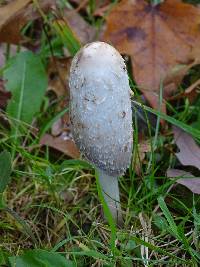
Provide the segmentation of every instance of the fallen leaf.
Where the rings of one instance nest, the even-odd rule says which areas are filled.
[[[67,10],[66,10],[64,14],[64,18],[68,23],[70,27],[76,35],[80,40],[83,45],[94,40],[94,39],[96,32],[94,27],[90,26],[90,24],[85,21],[82,16],[81,16],[74,10],[71,11]]]
[[[137,175],[141,175],[142,165],[143,162],[145,158],[146,153],[151,151],[151,146],[149,141],[147,140],[143,140],[145,141],[140,142],[138,145],[136,156],[133,158],[133,162],[134,170]]]
[[[162,84],[164,88],[163,95],[166,100],[177,88],[177,85],[190,67],[199,62],[200,50],[200,26],[200,8],[183,2],[179,0],[167,0],[163,3],[159,5],[153,6],[145,0],[123,0],[113,8],[107,19],[107,29],[104,35],[104,40],[112,43],[121,53],[130,55],[133,67],[133,75],[140,89],[153,107],[159,108],[159,92]],[[162,104],[162,111],[165,111],[165,104]]]
[[[66,48],[64,51],[66,56],[68,57],[72,55],[75,55],[82,45],[92,41],[95,37],[96,33],[95,29],[80,16],[76,11],[77,10],[71,10],[65,9],[64,12],[64,16],[55,20],[54,21],[52,25],[56,32],[60,37],[63,42],[63,43]]]
[[[60,135],[59,137],[54,137],[49,134],[46,134],[41,138],[40,143],[42,145],[46,145],[59,151],[72,158],[79,158],[80,155],[78,150],[73,140],[67,136]]]
[[[5,109],[9,100],[11,97],[11,93],[9,92],[4,91],[0,89],[0,109]]]
[[[105,13],[111,8],[110,1],[108,0],[96,0],[95,2],[94,9],[92,11],[92,15],[95,16],[100,16],[100,17],[104,16]],[[77,7],[75,10],[78,12],[81,10],[83,10],[87,12],[87,9],[89,0],[79,1],[81,0],[76,1],[76,0],[72,2],[74,2],[79,5]]]
[[[0,68],[2,68],[4,66],[5,62],[5,57],[2,46],[0,46]]]
[[[193,166],[199,169],[200,171],[200,148],[195,142],[193,138],[188,134],[179,128],[177,127],[173,127],[174,139],[174,140],[180,151],[181,152],[176,153],[177,158],[178,158],[181,163],[181,164],[186,165]]]
[[[13,44],[18,44],[25,40],[21,33],[22,28],[29,22],[36,19],[36,18],[41,17],[40,13],[32,2],[31,0],[15,0],[6,5],[2,7],[0,7],[0,42],[12,43]],[[39,0],[38,3],[40,7],[41,11],[45,12],[56,2],[52,0]]]
[[[51,133],[54,137],[60,135],[62,133],[63,129],[63,123],[62,118],[59,118],[58,120],[54,122],[51,129]]]
[[[4,82],[1,78],[0,80],[0,109],[5,109],[9,100],[11,97],[11,93],[6,91],[5,89]]]
[[[69,87],[68,85],[69,73],[71,62],[71,58],[60,58],[62,59],[51,58],[49,62],[48,69],[48,75],[49,79],[48,86],[48,91],[52,91],[55,93],[56,97],[61,99],[58,106],[58,111],[59,111],[69,106]],[[64,131],[68,131],[69,133],[69,126],[70,122],[69,113],[64,113],[66,114],[52,125],[51,133],[53,136],[57,136],[63,132]]]
[[[174,169],[168,169],[167,172],[167,177],[173,178],[182,177],[184,177],[176,180],[176,183],[178,183],[185,186],[186,187],[191,191],[196,194],[200,194],[200,177],[195,177],[190,173],[182,170]]]
[[[19,43],[22,38],[21,36],[21,32],[20,32],[22,28],[26,23],[26,21],[23,17],[19,15],[21,10],[22,10],[32,1],[28,0],[16,0],[18,1],[13,1],[10,3],[0,8],[0,42],[5,42],[12,43],[16,44]]]
[[[93,14],[95,17],[95,15],[99,15],[99,9],[103,8],[105,5],[109,5],[110,7],[110,1],[108,0],[96,0],[94,6]],[[88,4],[89,0],[73,0],[70,2],[72,2],[78,5],[76,9],[75,9],[77,12],[81,10],[83,10],[87,12]],[[97,14],[96,13],[97,11]]]
[[[7,23],[9,19],[14,18],[12,17],[16,15],[17,11],[18,12],[22,9],[29,3],[32,1],[30,0],[15,0],[4,6],[0,8],[0,29]]]
[[[48,75],[49,79],[48,86],[48,91],[53,91],[59,99],[60,96],[61,97],[69,98],[69,87],[68,85],[69,73],[71,62],[71,58],[52,58],[49,60],[48,69]]]

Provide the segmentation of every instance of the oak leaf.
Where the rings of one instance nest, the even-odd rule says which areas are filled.
[[[2,7],[0,7],[0,42],[4,42],[12,44],[17,44],[21,43],[25,41],[25,38],[22,36],[21,31],[26,24],[32,20],[34,20],[40,17],[41,17],[41,15],[36,6],[33,2],[32,0],[15,0]],[[38,3],[39,7],[41,11],[45,12],[50,9],[50,7],[54,5],[56,1],[52,0],[39,0]]]
[[[109,42],[115,46],[121,53],[130,55],[133,67],[133,75],[140,89],[153,107],[158,108],[159,102],[159,91],[162,84],[164,88],[162,96],[166,99],[173,93],[190,67],[199,62],[200,52],[200,8],[192,5],[184,3],[179,0],[167,0],[158,5],[154,6],[143,0],[123,0],[114,7],[107,18],[107,28],[104,34],[104,40]],[[165,105],[163,105],[161,110],[165,111]]]

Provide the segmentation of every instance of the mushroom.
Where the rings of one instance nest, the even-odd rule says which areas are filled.
[[[81,153],[92,163],[97,167],[99,174],[99,180],[104,198],[109,208],[114,219],[120,224],[122,220],[118,183],[118,177],[123,175],[131,160],[133,139],[132,126],[132,117],[129,82],[125,63],[118,51],[109,44],[102,42],[94,42],[84,46],[75,56],[72,61],[70,72],[69,84],[70,88],[70,115],[72,127],[72,135]]]

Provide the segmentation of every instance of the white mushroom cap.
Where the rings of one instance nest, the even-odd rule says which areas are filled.
[[[75,56],[72,62],[70,73],[70,114],[72,125],[72,132],[75,142],[86,158],[107,174],[114,176],[122,175],[130,163],[133,139],[132,126],[132,117],[129,82],[125,64],[123,59],[116,49],[109,45],[103,42],[94,42],[83,47]]]

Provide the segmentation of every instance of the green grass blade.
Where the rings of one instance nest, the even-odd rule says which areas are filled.
[[[11,165],[11,156],[9,152],[5,151],[4,151],[0,153],[0,194],[3,193],[11,179],[10,175],[11,173],[12,168]]]
[[[195,138],[197,138],[200,142],[200,131],[180,121],[176,120],[176,119],[165,114],[155,110],[151,108],[141,104],[141,103],[132,100],[134,103],[135,104],[143,108],[147,111],[150,112],[155,115],[158,116],[163,119],[176,126],[181,128],[183,130],[191,135]]]
[[[176,225],[172,216],[162,196],[161,196],[159,197],[158,198],[158,203],[163,213],[167,220],[172,231],[176,237],[176,238],[180,240],[180,237],[178,231],[177,225]]]
[[[53,26],[58,35],[60,36],[63,43],[67,48],[72,56],[74,56],[78,51],[81,47],[81,44],[77,37],[76,37],[74,33],[71,29],[66,21],[62,20],[58,21],[58,20],[53,22]]]
[[[38,245],[38,243],[31,229],[26,222],[22,219],[20,217],[15,211],[7,207],[5,207],[4,210],[10,214],[23,228],[27,236],[29,236],[32,240],[35,246],[37,247]]]

